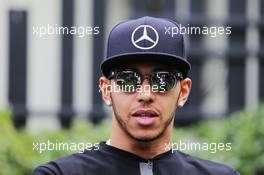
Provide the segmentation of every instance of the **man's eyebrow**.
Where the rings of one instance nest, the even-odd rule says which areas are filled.
[[[157,67],[159,68],[154,68],[153,71],[169,71],[167,70],[171,71],[176,69],[175,68],[169,67]]]
[[[117,70],[129,70],[140,71],[136,68],[132,67],[121,67]]]

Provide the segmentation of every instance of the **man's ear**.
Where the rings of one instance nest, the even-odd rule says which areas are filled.
[[[178,102],[177,106],[179,107],[183,107],[189,96],[191,89],[192,82],[190,78],[186,78],[182,80],[181,83],[181,92]]]
[[[110,106],[112,105],[111,96],[110,98],[111,87],[110,80],[109,80],[105,77],[100,77],[99,82],[99,84],[100,90],[102,94],[102,98],[103,100],[106,104],[106,105]]]

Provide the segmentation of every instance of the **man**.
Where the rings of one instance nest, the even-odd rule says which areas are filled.
[[[238,175],[238,173],[228,166],[196,158],[180,152],[166,149],[166,145],[172,142],[172,132],[175,113],[178,107],[182,107],[187,100],[191,87],[191,79],[186,77],[190,69],[190,65],[186,58],[183,37],[180,33],[174,32],[172,35],[172,30],[178,29],[178,25],[171,20],[149,17],[142,17],[142,18],[131,20],[121,23],[114,27],[109,36],[108,42],[107,55],[101,65],[103,75],[100,79],[100,87],[102,91],[102,97],[105,103],[112,108],[112,132],[110,138],[107,143],[101,142],[99,146],[99,150],[94,149],[80,153],[74,154],[65,158],[50,162],[37,168],[34,173],[36,175],[43,175],[47,174],[54,175],[147,175]]]

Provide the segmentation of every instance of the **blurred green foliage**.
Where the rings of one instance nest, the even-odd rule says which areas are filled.
[[[227,118],[202,122],[194,126],[187,128],[180,128],[174,129],[174,141],[177,142],[180,140],[184,141],[189,140],[201,143],[203,142],[210,143],[231,143],[232,150],[218,150],[214,153],[205,150],[195,151],[187,151],[188,153],[202,158],[224,163],[230,165],[239,170],[242,175],[264,175],[264,106],[255,112],[249,113],[243,112],[237,113]],[[32,174],[33,169],[38,165],[46,162],[52,160],[71,154],[73,151],[62,150],[60,151],[44,151],[41,153],[33,149],[33,143],[40,142],[47,142],[48,139],[52,142],[63,142],[67,143],[74,142],[85,142],[96,143],[109,138],[111,129],[110,121],[106,120],[100,126],[94,126],[80,119],[76,120],[71,130],[45,131],[38,133],[30,133],[25,130],[16,130],[13,126],[9,112],[0,113],[0,175],[25,175]]]
[[[201,142],[218,143],[231,143],[232,149],[228,151],[223,150],[223,151],[218,150],[216,153],[212,153],[209,151],[189,151],[190,154],[206,159],[226,164],[238,169],[241,175],[264,175],[264,105],[255,112],[242,112],[236,113],[231,116],[227,118],[211,121],[202,122],[195,126],[189,129],[179,129],[174,130],[174,140],[185,139],[192,139],[197,140]]]

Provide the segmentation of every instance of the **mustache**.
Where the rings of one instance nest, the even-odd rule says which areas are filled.
[[[161,113],[159,109],[152,105],[144,106],[141,105],[133,108],[132,109],[129,113],[129,116],[133,116],[131,115],[137,111],[142,110],[151,110],[155,112],[156,114],[160,115]]]

